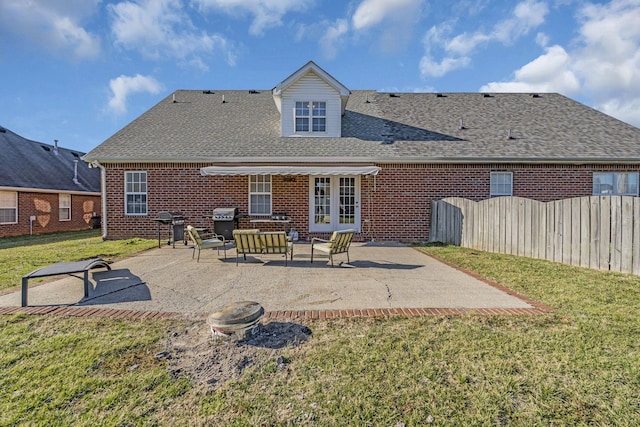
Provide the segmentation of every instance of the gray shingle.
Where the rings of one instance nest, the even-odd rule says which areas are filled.
[[[58,147],[58,154],[55,154],[54,146],[26,139],[2,127],[4,131],[0,131],[0,187],[11,187],[50,190],[55,191],[92,192],[100,193],[100,169],[89,169],[87,162],[80,160],[83,153]],[[78,184],[74,183],[75,171],[75,161],[78,161]]]
[[[477,93],[404,93],[393,95],[371,91],[352,91],[342,122],[342,138],[280,137],[278,112],[269,89],[253,93],[246,91],[215,91],[211,94],[181,90],[175,92],[175,101],[169,96],[87,154],[86,158],[103,162],[154,161],[158,160],[212,162],[237,161],[348,161],[401,162],[460,161],[554,161],[631,162],[640,161],[640,130],[559,94],[547,93],[534,97],[529,94],[494,94],[487,96]],[[461,118],[465,128],[460,129]]]

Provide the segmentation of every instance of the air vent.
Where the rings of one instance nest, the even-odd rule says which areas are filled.
[[[542,96],[537,93],[532,93],[530,96],[533,98],[542,98],[540,97]]]
[[[249,94],[259,94],[260,92],[256,90],[249,90]]]
[[[389,93],[389,97],[394,98],[399,98],[400,96],[400,95],[393,93]]]
[[[74,157],[79,158],[80,158],[79,154],[74,152],[71,153]]]
[[[203,90],[202,93],[205,94],[213,94],[216,93],[210,90]]]
[[[41,146],[44,151],[49,152],[51,151],[51,148],[47,146],[41,145],[43,146]]]
[[[483,98],[493,98],[493,95],[486,93],[484,93],[482,94]]]
[[[446,96],[446,95],[441,93],[437,93],[436,96],[438,98],[445,98]]]
[[[6,133],[6,129],[2,127],[0,127],[0,133]]]

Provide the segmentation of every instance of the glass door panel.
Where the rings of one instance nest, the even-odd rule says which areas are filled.
[[[316,224],[331,224],[331,177],[314,177],[314,203],[313,210],[314,208],[313,223]]]
[[[360,213],[359,177],[316,176],[310,178],[310,231],[332,231],[352,228],[359,231]]]
[[[356,212],[356,206],[355,177],[341,177],[339,180],[339,224],[347,224],[352,226],[355,224]]]

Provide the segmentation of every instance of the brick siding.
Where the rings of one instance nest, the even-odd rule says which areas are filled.
[[[71,194],[71,221],[59,221],[59,195],[54,193],[18,192],[18,222],[14,224],[0,224],[0,237],[4,237],[34,234],[40,234],[67,231],[77,231],[92,228],[94,215],[101,215],[101,196]],[[30,224],[30,216],[36,216],[35,220]]]
[[[456,196],[478,201],[489,197],[490,171],[513,171],[513,195],[538,200],[543,202],[592,194],[592,173],[603,171],[640,171],[640,165],[505,164],[380,164],[381,170],[377,177],[365,176],[361,178],[361,227],[360,240],[381,240],[426,241],[429,233],[431,201]],[[186,216],[188,225],[207,226],[206,216],[216,207],[238,207],[240,214],[248,215],[248,178],[244,176],[202,176],[199,169],[210,164],[159,164],[130,164],[106,165],[108,232],[107,238],[114,239],[134,237],[157,238],[157,225],[153,220],[159,211],[180,211]],[[302,240],[327,233],[308,233],[309,219],[309,178],[305,176],[272,176],[272,213],[287,213]],[[124,171],[147,171],[148,187],[148,214],[144,216],[124,216]],[[282,229],[280,224],[261,223],[258,228],[245,217],[239,221],[240,228]],[[169,233],[162,228],[163,238]]]

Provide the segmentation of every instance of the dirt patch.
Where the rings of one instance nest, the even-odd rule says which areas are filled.
[[[244,370],[254,366],[258,367],[273,363],[278,370],[286,369],[287,360],[281,351],[288,347],[297,346],[307,341],[311,335],[311,330],[306,326],[290,322],[272,322],[257,325],[252,332],[242,339],[218,337],[213,335],[205,321],[194,323],[182,330],[171,335],[166,344],[166,350],[157,354],[157,358],[166,359],[168,367],[172,374],[177,377],[186,375],[194,382],[214,387],[221,385],[230,380],[239,377]]]

